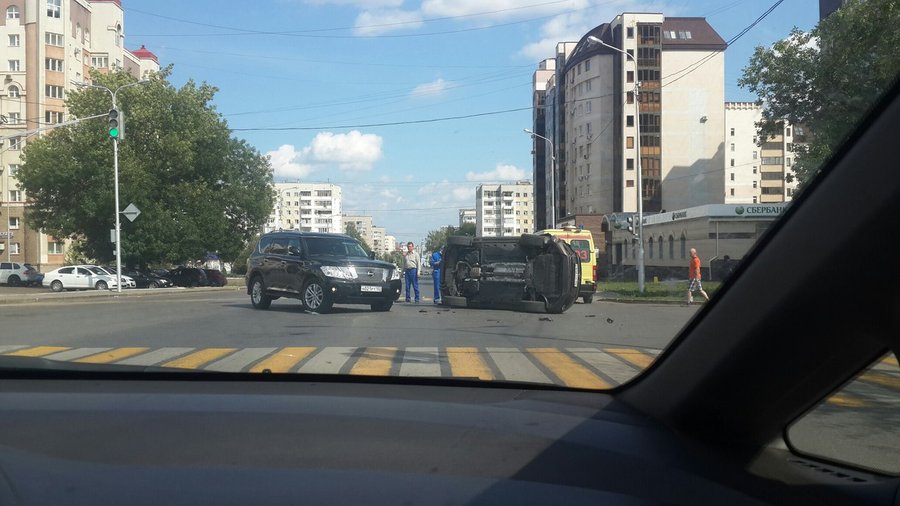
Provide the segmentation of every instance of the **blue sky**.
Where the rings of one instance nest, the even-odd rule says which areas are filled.
[[[199,0],[124,0],[126,44],[132,50],[144,45],[158,56],[162,65],[174,64],[173,84],[179,86],[189,79],[208,82],[221,89],[214,103],[238,136],[246,139],[262,153],[271,154],[277,180],[339,183],[343,188],[345,213],[369,214],[399,240],[420,240],[429,230],[457,222],[457,208],[474,206],[474,189],[480,181],[531,179],[531,140],[522,130],[531,126],[531,78],[537,62],[552,55],[556,41],[577,40],[589,29],[625,11],[661,12],[668,16],[703,16],[727,41],[764,12],[775,0],[677,0],[644,2],[597,0],[254,0],[250,2]],[[817,0],[786,0],[767,18],[726,51],[726,100],[754,100],[735,84],[755,46],[771,44],[795,26],[809,30],[818,20]],[[524,110],[452,120],[389,126],[367,126],[514,110]],[[237,130],[267,127],[300,128],[282,131]]]

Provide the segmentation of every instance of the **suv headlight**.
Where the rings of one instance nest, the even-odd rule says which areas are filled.
[[[352,280],[357,278],[357,274],[354,267],[346,267],[324,266],[320,268],[325,276],[334,278]]]
[[[397,269],[393,269],[395,270],[392,270],[390,279],[392,280],[396,280],[401,279],[401,274],[399,270]]]

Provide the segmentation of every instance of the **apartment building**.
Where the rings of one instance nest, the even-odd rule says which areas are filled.
[[[524,233],[531,233],[535,230],[534,201],[534,187],[530,181],[520,181],[514,184],[480,184],[476,190],[476,236],[480,237],[485,236],[517,236]]]
[[[0,0],[0,124],[0,171],[0,217],[0,257],[31,264],[46,270],[63,264],[66,242],[31,229],[25,222],[27,211],[27,196],[19,187],[16,174],[21,165],[22,150],[29,140],[40,133],[36,129],[69,121],[65,100],[68,94],[76,86],[72,83],[86,81],[92,68],[105,72],[122,68],[138,78],[160,69],[157,57],[143,46],[133,52],[125,48],[124,11],[120,0]]]
[[[276,196],[273,211],[264,227],[265,232],[276,230],[297,230],[310,232],[343,233],[344,229],[341,212],[342,198],[341,187],[333,184],[321,183],[274,183]]]
[[[555,189],[555,223],[573,215],[636,211],[638,198],[637,166],[641,169],[642,205],[647,213],[724,201],[723,148],[724,116],[724,41],[703,18],[668,17],[658,13],[624,13],[588,32],[576,43],[559,43],[556,52],[556,70],[545,86],[543,125],[535,112],[534,132],[548,138],[556,158],[556,174],[552,174],[552,156],[540,157],[535,143],[535,174],[540,173],[542,163],[547,186]],[[549,203],[536,203],[537,209],[546,208]],[[703,58],[704,65],[692,65]]]
[[[476,217],[476,208],[465,208],[459,210],[459,228],[466,224],[475,224],[477,220]]]
[[[344,231],[348,225],[353,224],[361,236],[369,247],[374,249],[375,238],[376,240],[374,221],[372,216],[358,215],[343,215]]]
[[[756,123],[762,120],[762,107],[752,102],[725,102],[725,124],[726,128],[725,141],[726,150],[725,165],[725,204],[746,204],[783,202],[791,200],[797,185],[792,168],[795,159],[793,147],[798,133],[802,139],[802,127],[794,127],[787,123],[781,133],[770,137],[762,142],[758,141]]]

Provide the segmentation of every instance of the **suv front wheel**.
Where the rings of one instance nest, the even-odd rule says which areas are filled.
[[[250,292],[251,302],[254,308],[259,309],[267,309],[270,307],[272,300],[265,292],[265,286],[261,277],[257,275],[253,279],[251,283],[251,288]]]
[[[331,308],[333,303],[327,293],[324,283],[320,279],[313,278],[308,281],[304,287],[302,294],[302,301],[306,309],[312,312],[320,313],[327,313]]]

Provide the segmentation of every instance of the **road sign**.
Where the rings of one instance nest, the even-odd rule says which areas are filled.
[[[121,213],[132,222],[140,215],[140,211],[132,202],[126,209]]]

